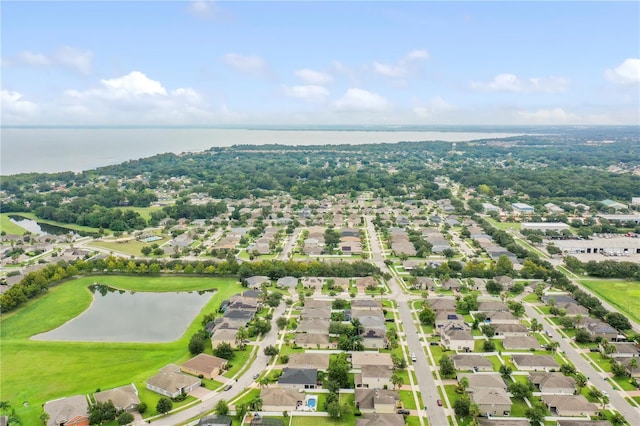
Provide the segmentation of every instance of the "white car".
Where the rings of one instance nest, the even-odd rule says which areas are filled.
[[[416,357],[415,353],[412,353],[411,356],[412,362],[416,362]]]

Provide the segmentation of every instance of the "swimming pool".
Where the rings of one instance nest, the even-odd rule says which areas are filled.
[[[317,396],[315,395],[307,395],[305,398],[305,404],[308,410],[311,411],[316,411],[317,407]]]

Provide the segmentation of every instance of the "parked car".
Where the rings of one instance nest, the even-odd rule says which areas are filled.
[[[437,401],[437,405],[439,406],[443,406],[442,400],[438,399]]]
[[[410,414],[410,410],[406,409],[398,409],[397,412],[397,414],[408,414],[406,415]]]
[[[253,379],[255,380],[256,379],[260,376],[260,373],[257,373],[253,375]]]
[[[416,362],[416,357],[415,353],[412,353],[411,356],[412,362]]]
[[[229,384],[224,387],[224,391],[227,391],[231,389],[233,387],[231,386],[233,385]]]

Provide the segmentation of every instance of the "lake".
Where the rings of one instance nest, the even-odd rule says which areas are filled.
[[[93,302],[87,310],[54,330],[33,336],[32,340],[90,342],[122,342],[163,343],[175,341],[180,338],[187,328],[213,295],[215,291],[197,292],[136,292],[111,289],[105,286],[91,286],[93,293]]]
[[[249,129],[199,128],[0,128],[2,143],[2,154],[0,160],[0,174],[5,175],[30,172],[47,173],[65,171],[78,172],[168,152],[177,153],[205,150],[214,147],[248,144],[321,145],[383,143],[394,143],[404,141],[440,141],[456,142],[489,138],[499,138],[523,134],[518,132],[481,130],[435,131],[397,128],[393,130],[361,130]]]
[[[62,227],[39,222],[16,215],[9,215],[10,221],[25,229],[33,234],[40,235],[66,235],[68,234],[85,236],[90,234],[78,232],[77,231]]]

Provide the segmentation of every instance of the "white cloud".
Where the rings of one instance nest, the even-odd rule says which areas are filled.
[[[267,69],[266,61],[260,57],[255,55],[242,55],[233,53],[225,54],[222,60],[224,63],[233,67],[242,72],[256,74],[265,73]]]
[[[13,91],[1,90],[0,93],[1,117],[4,123],[20,123],[26,121],[34,116],[38,113],[39,109],[35,103],[25,100],[23,95],[21,93]]]
[[[428,60],[429,56],[428,52],[424,50],[415,50],[410,52],[402,58],[401,58],[397,64],[391,64],[376,62],[372,63],[376,73],[388,77],[399,78],[404,77],[411,73],[416,71],[418,61]]]
[[[518,111],[515,115],[523,121],[528,123],[545,124],[574,124],[580,122],[580,118],[576,114],[568,113],[564,109],[557,107],[559,108],[547,109],[541,109],[534,111]]]
[[[605,78],[614,83],[624,85],[640,83],[640,59],[636,58],[628,58],[623,63],[612,69],[607,69],[605,72]]]
[[[560,77],[553,76],[542,78],[536,77],[523,80],[513,74],[507,73],[503,73],[495,76],[493,80],[489,82],[472,82],[470,86],[474,89],[495,92],[508,92],[525,93],[538,92],[549,93],[562,92],[567,90],[570,84],[570,80]]]
[[[330,95],[330,91],[324,87],[316,85],[299,85],[290,87],[288,86],[284,86],[284,90],[286,95],[290,97],[301,99],[310,102],[315,102],[317,103],[325,101]]]
[[[347,91],[343,97],[335,102],[335,106],[339,110],[366,111],[383,111],[389,109],[390,105],[387,99],[380,95],[375,93],[369,92],[365,90],[357,88],[352,88]]]
[[[189,4],[188,8],[188,12],[193,15],[203,18],[210,18],[214,16],[215,5],[213,1],[205,0],[194,0]]]
[[[90,74],[91,70],[91,64],[93,57],[93,52],[89,51],[85,51],[68,46],[64,46],[48,55],[27,51],[23,51],[12,57],[3,58],[2,63],[5,66],[21,66],[44,67],[53,67],[55,66],[68,68],[84,74]]]
[[[308,84],[315,85],[325,85],[330,83],[334,80],[329,74],[309,69],[301,69],[296,71],[295,70],[295,75],[304,82]]]
[[[453,105],[449,103],[439,96],[435,96],[429,100],[426,104],[420,105],[413,108],[413,112],[420,117],[424,118],[433,116],[439,113],[451,111],[455,109]]]

